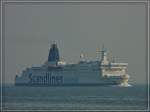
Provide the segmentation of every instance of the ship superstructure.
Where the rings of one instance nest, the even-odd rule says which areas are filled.
[[[66,64],[66,62],[60,60],[59,54],[59,50],[56,43],[55,43],[53,44],[52,44],[50,49],[48,59],[44,64],[39,67],[35,67],[27,68],[27,69],[23,71],[21,75],[16,75],[15,80],[15,85],[19,85],[38,86],[64,86],[93,85],[117,85],[119,84],[124,85],[128,85],[128,82],[129,76],[127,73],[127,69],[128,63],[118,63],[112,62],[107,59],[107,50],[103,48],[101,52],[101,59],[98,61],[88,61],[84,60],[84,55],[80,55],[81,59],[78,63],[72,64]]]

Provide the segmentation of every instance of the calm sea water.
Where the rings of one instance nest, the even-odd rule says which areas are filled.
[[[3,110],[55,110],[142,110],[147,109],[147,95],[148,95],[147,91],[147,87],[143,85],[137,85],[130,87],[122,87],[112,86],[89,87],[30,87],[22,86],[18,87],[11,85],[5,85],[3,88]]]

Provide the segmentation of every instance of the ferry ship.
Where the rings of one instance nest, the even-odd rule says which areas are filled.
[[[74,64],[68,64],[64,61],[61,61],[59,55],[59,50],[56,43],[53,43],[50,48],[49,52],[48,59],[45,63],[40,66],[27,68],[25,70],[24,69],[20,75],[16,75],[15,80],[15,85],[18,86],[24,85],[27,86],[91,86],[110,85],[122,85],[126,86],[128,85],[128,81],[130,76],[128,75],[127,70],[128,63],[118,63],[108,60],[107,55],[107,50],[103,48],[100,52],[101,52],[101,57],[102,58],[97,61],[86,61],[83,54],[81,54],[80,58],[81,58],[79,62]]]

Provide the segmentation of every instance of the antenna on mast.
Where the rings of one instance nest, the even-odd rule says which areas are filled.
[[[107,56],[106,50],[107,51],[104,46],[104,45],[103,43],[102,48],[100,51],[99,49],[96,51],[98,55],[99,58],[99,53],[101,53],[101,62],[104,58],[105,57]]]
[[[102,51],[105,50],[104,45],[103,43],[102,47]]]
[[[113,64],[115,61],[115,57],[112,57],[112,60],[111,60]]]

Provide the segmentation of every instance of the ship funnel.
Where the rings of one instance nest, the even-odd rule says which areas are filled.
[[[59,57],[59,51],[57,47],[57,44],[55,42],[53,45],[52,43],[50,50],[49,51],[48,62],[56,62],[56,63],[60,60]]]

